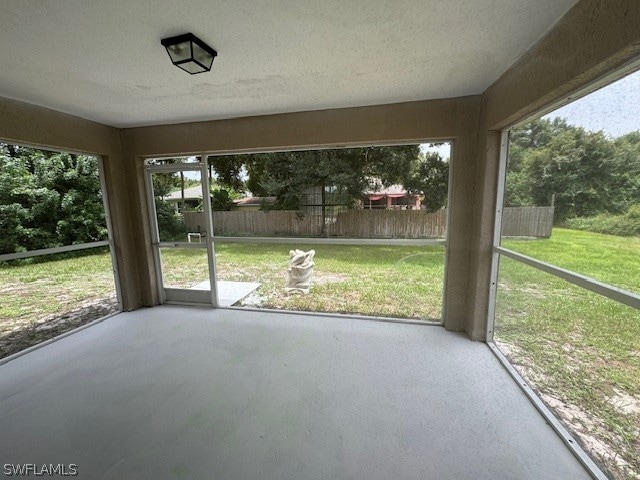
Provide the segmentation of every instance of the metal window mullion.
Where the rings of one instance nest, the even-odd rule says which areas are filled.
[[[172,242],[158,242],[157,245],[160,248],[178,248],[195,249],[202,248],[202,249],[206,248],[206,243]]]
[[[442,280],[443,284],[441,303],[440,323],[444,326],[447,294],[447,290],[448,282],[447,283],[448,273],[449,243],[451,219],[452,214],[451,201],[453,178],[453,171],[457,166],[453,162],[456,145],[455,140],[451,140],[449,143],[449,170],[447,188],[447,214],[445,220],[445,240],[441,243],[445,246],[444,259],[444,272]]]
[[[496,305],[500,255],[494,248],[500,246],[501,242],[502,223],[504,207],[504,197],[506,185],[506,174],[508,158],[509,130],[502,130],[501,135],[500,142],[499,163],[496,186],[495,213],[491,267],[490,275],[489,296],[487,315],[487,322],[486,341],[492,342],[494,333]]]
[[[341,245],[370,246],[446,246],[447,242],[443,239],[396,239],[374,238],[356,238],[334,237],[275,237],[253,236],[234,237],[219,236],[215,239],[221,243],[257,243],[288,244]]]
[[[498,253],[537,269],[558,277],[574,285],[601,295],[618,302],[636,309],[640,309],[640,295],[604,283],[589,277],[535,259],[501,247],[494,247],[494,251]]]
[[[69,245],[60,247],[56,247],[20,252],[5,254],[0,255],[0,261],[6,261],[56,254],[61,253],[91,249],[111,245],[107,239],[103,241],[92,242],[86,243]]]
[[[182,171],[201,171],[201,167],[199,163],[182,164],[178,163],[178,164],[152,165],[145,165],[146,170],[155,173],[174,173]]]
[[[205,152],[201,157],[201,182],[203,197],[203,205],[205,220],[206,242],[206,246],[208,254],[208,262],[210,282],[211,298],[212,307],[217,308],[219,304],[217,284],[216,264],[213,226],[210,187]]]

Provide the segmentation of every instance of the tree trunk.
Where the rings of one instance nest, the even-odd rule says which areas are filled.
[[[323,237],[327,237],[326,216],[326,207],[325,192],[325,188],[324,184],[322,184],[321,189],[322,217],[321,236]]]
[[[185,208],[185,189],[184,172],[180,171],[181,187],[181,197],[182,213],[184,216]]]

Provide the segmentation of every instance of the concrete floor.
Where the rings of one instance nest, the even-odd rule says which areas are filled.
[[[340,318],[166,306],[120,314],[0,366],[0,463],[77,464],[79,478],[94,479],[308,479],[588,479],[589,475],[541,417],[487,347],[436,326],[409,325]]]

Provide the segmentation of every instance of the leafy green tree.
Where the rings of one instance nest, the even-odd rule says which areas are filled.
[[[172,192],[180,188],[180,178],[173,173],[158,172],[154,172],[152,176],[152,180],[154,193],[154,196],[163,199]]]
[[[0,253],[10,253],[26,249],[20,245],[23,234],[23,227],[29,215],[29,210],[22,205],[18,191],[22,183],[29,179],[30,174],[25,164],[17,161],[12,156],[8,155],[9,151],[5,146],[0,144],[0,230],[2,234],[0,238]],[[11,154],[16,155],[13,149]]]
[[[243,191],[245,188],[245,182],[243,178],[245,171],[245,165],[250,156],[244,155],[225,155],[221,156],[212,156],[208,157],[208,161],[212,167],[216,175],[216,182],[222,186],[238,191]]]
[[[634,205],[640,204],[640,131],[634,131],[615,139],[616,156],[615,154],[615,171],[616,179],[614,187],[618,193],[617,198],[618,206],[618,210],[623,211],[627,211]]]
[[[612,188],[614,163],[610,160],[614,157],[613,144],[601,133],[586,132],[581,127],[564,133],[553,138],[547,147],[532,151],[525,159],[524,170],[529,178],[529,192],[534,205],[547,205],[555,193],[556,219],[561,220],[568,218],[594,215],[599,213],[615,211],[614,192]]]
[[[408,177],[403,182],[408,191],[412,193],[418,193],[424,195],[422,203],[423,207],[429,212],[434,212],[444,207],[446,204],[448,193],[449,167],[449,163],[442,158],[437,152],[428,152],[420,156],[419,160],[414,166]]]
[[[552,120],[544,119],[537,119],[510,131],[509,139],[508,166],[505,196],[505,205],[510,206],[525,206],[531,204],[529,174],[523,170],[526,157],[533,151],[546,148],[552,139],[564,132],[571,131],[574,127],[568,124],[565,119],[557,118]]]
[[[0,225],[3,232],[8,232],[0,242],[0,251],[4,253],[53,247],[102,240],[107,236],[96,157],[52,152],[3,144],[0,148]]]
[[[233,187],[239,185],[245,172],[247,177],[245,184],[247,189],[257,196],[273,195],[277,197],[276,208],[297,209],[303,202],[303,197],[313,188],[334,187],[344,195],[348,203],[352,203],[361,197],[364,191],[375,188],[380,183],[384,186],[400,183],[406,178],[419,156],[420,151],[418,146],[393,146],[284,152],[218,157],[214,158],[214,167],[218,176],[218,181],[223,185]]]
[[[229,211],[233,204],[233,200],[232,196],[228,190],[223,188],[216,188],[211,190],[211,202],[213,211]]]
[[[640,132],[633,132],[614,140],[610,139],[602,132],[591,132],[569,124],[563,119],[538,119],[510,132],[509,161],[505,202],[506,206],[537,205],[548,205],[555,196],[556,221],[562,222],[568,218],[589,217],[601,214],[618,214],[624,212],[632,205],[640,201]]]

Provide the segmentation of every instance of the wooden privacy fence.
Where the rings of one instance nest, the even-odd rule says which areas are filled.
[[[447,210],[443,209],[434,213],[409,210],[359,210],[343,211],[336,216],[327,218],[326,235],[334,237],[365,238],[444,238],[446,234]],[[213,212],[214,234],[222,236],[267,236],[316,237],[322,234],[322,217],[295,211],[274,210],[266,212],[259,211],[239,212]],[[509,236],[550,237],[553,220],[553,207],[505,207],[503,222],[503,234]],[[203,212],[185,212],[184,220],[190,232],[204,231]]]
[[[419,211],[372,210],[349,210],[327,218],[326,232],[328,236],[359,238],[444,238],[446,230],[446,209],[431,214]],[[244,212],[213,212],[214,234],[224,236],[274,236],[309,237],[320,236],[322,232],[322,216],[305,214],[297,211],[273,211],[265,212],[258,211]],[[184,219],[189,231],[204,231],[203,212],[185,212]]]
[[[442,209],[434,213],[428,213],[417,210],[350,210],[339,213],[335,223],[328,226],[328,235],[335,236],[361,238],[445,238],[447,215],[446,210]]]
[[[317,216],[305,215],[297,211],[279,210],[265,212],[259,211],[237,212],[213,211],[214,234],[224,236],[319,236],[321,229],[321,220]],[[189,231],[204,231],[203,212],[185,212],[184,221]]]
[[[502,223],[502,234],[505,236],[514,236],[537,237],[549,238],[551,236],[554,217],[554,207],[505,207]]]
[[[248,235],[257,236],[300,236],[304,237],[319,236],[321,232],[321,217],[314,215],[306,215],[298,211],[278,210],[264,212],[260,211],[240,212],[213,212],[214,233],[217,235],[242,236]]]

